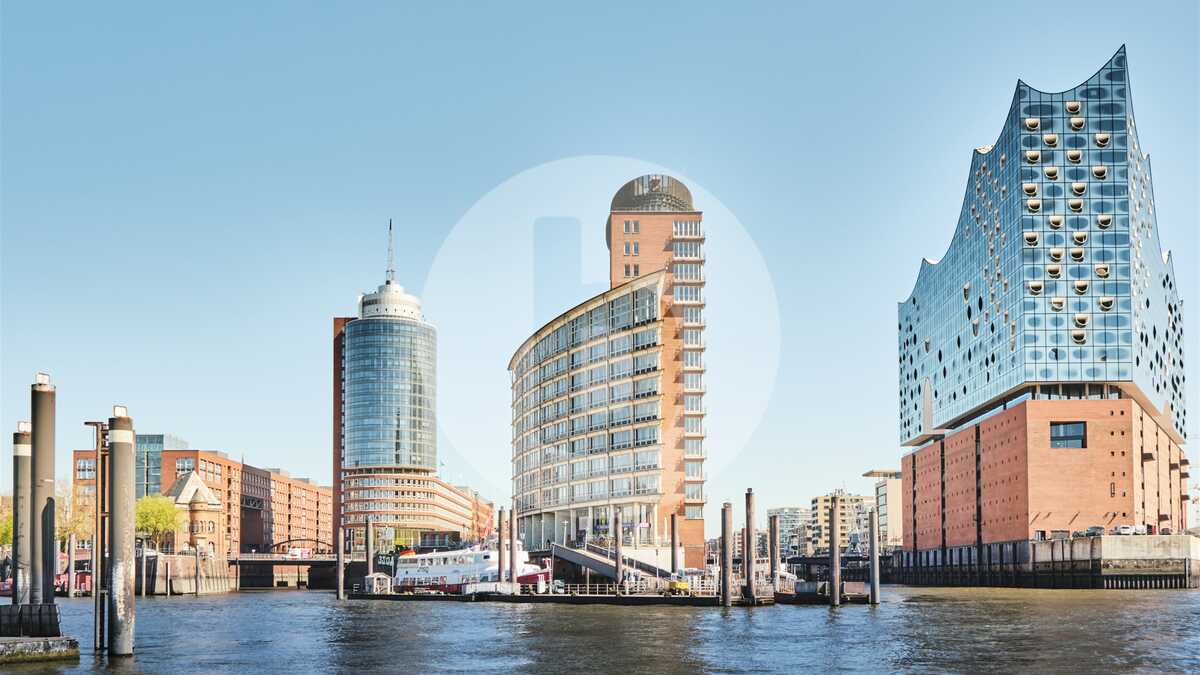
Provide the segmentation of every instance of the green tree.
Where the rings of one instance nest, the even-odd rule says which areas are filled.
[[[135,526],[137,531],[150,538],[154,545],[155,550],[159,548],[159,543],[162,536],[178,531],[183,525],[184,517],[170,498],[160,495],[145,496],[138,500],[135,507]]]
[[[4,516],[0,516],[0,541],[0,546],[11,546],[13,542],[13,518],[11,513]]]

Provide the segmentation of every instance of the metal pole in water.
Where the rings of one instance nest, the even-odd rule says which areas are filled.
[[[671,557],[671,571],[673,575],[677,575],[679,571],[678,546],[678,514],[673,512],[670,516],[670,535]]]
[[[746,490],[745,501],[745,533],[743,545],[743,567],[745,575],[745,596],[750,602],[752,606],[755,602],[756,595],[755,582],[755,560],[757,551],[755,525],[755,496],[752,488]]]
[[[194,557],[194,595],[198,597],[200,594],[200,575],[201,557],[199,547],[198,545],[193,545]]]
[[[721,578],[720,585],[722,606],[727,607],[732,607],[732,585],[733,575],[732,570],[733,562],[732,539],[732,505],[729,501],[722,504],[721,547],[721,561],[720,570]]]
[[[68,562],[67,581],[68,585],[67,594],[69,598],[75,598],[75,583],[76,579],[75,566],[76,544],[76,535],[72,532],[68,538]]]
[[[340,525],[337,527],[336,550],[336,594],[338,600],[345,600],[344,583],[344,554],[345,546],[344,527]]]
[[[109,656],[128,656],[134,653],[135,624],[134,475],[134,455],[135,437],[133,423],[124,406],[114,406],[113,417],[109,419],[110,503],[109,551],[111,558],[111,577],[108,605],[109,623],[108,650]]]
[[[141,554],[141,596],[146,598],[147,592],[148,581],[147,570],[147,551],[146,542],[144,539],[140,548]]]
[[[840,540],[840,528],[838,520],[839,500],[838,495],[834,494],[831,499],[829,532],[830,540],[829,552],[830,556],[830,604],[835,607],[840,605],[841,571]]]
[[[520,591],[518,579],[519,571],[517,556],[516,532],[517,528],[517,519],[515,509],[510,509],[508,516],[508,529],[509,553],[508,562],[510,570],[510,580],[517,588],[518,595]]]
[[[770,559],[770,573],[773,592],[779,592],[780,588],[780,578],[779,569],[780,555],[779,538],[780,534],[779,527],[779,514],[769,516],[769,540],[768,544]]]
[[[373,534],[374,528],[368,519],[365,526],[366,530],[365,540],[367,563],[366,567],[368,576],[374,573],[373,557],[374,549]]]
[[[879,535],[878,508],[874,507],[870,512],[869,528],[870,542],[870,594],[869,601],[872,605],[879,604],[880,596],[880,582]]]
[[[623,538],[620,508],[619,506],[614,506],[613,517],[612,521],[615,534],[614,546],[615,560],[615,572],[618,594],[621,592],[624,579],[624,570],[622,546],[623,542]]]
[[[30,604],[51,604],[55,603],[54,586],[57,564],[54,481],[55,471],[55,422],[56,390],[45,373],[38,373],[31,389],[32,425],[31,464],[30,550],[31,554],[30,595]]]
[[[31,556],[30,542],[32,489],[31,480],[31,424],[27,422],[18,422],[18,430],[13,435],[13,539],[12,548],[13,580],[12,605],[29,604]]]
[[[497,582],[504,583],[506,571],[505,566],[505,549],[506,545],[505,528],[505,516],[504,507],[499,507],[498,512],[497,541]]]
[[[105,540],[103,526],[104,522],[106,485],[104,465],[107,423],[98,421],[89,421],[84,424],[93,428],[94,432],[95,463],[93,468],[95,472],[95,488],[93,500],[94,516],[94,527],[92,535],[90,585],[94,608],[93,619],[93,652],[100,653],[104,640],[104,606],[101,589],[103,580],[102,569]]]

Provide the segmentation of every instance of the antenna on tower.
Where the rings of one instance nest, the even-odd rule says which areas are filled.
[[[394,267],[393,240],[393,230],[392,219],[389,217],[388,236],[388,255],[387,260],[386,283],[390,284],[394,283],[394,276],[395,278]]]

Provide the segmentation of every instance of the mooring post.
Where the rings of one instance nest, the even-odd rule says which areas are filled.
[[[671,569],[672,575],[678,575],[679,571],[678,540],[678,514],[673,512],[670,516],[670,525]]]
[[[779,540],[780,534],[779,527],[779,514],[769,516],[769,526],[768,531],[769,541],[768,546],[770,558],[770,571],[772,590],[774,594],[780,591],[780,551]]]
[[[743,545],[743,567],[745,574],[745,588],[744,595],[749,600],[751,605],[755,604],[756,595],[755,580],[755,560],[757,551],[755,525],[755,496],[752,488],[746,490],[745,499],[745,533]]]
[[[76,594],[75,588],[76,578],[75,567],[76,545],[76,535],[72,532],[68,537],[68,560],[67,581],[68,585],[67,594],[69,598],[74,598]]]
[[[880,583],[879,536],[878,507],[871,509],[869,517],[870,555],[870,592],[869,601],[872,605],[880,603]]]
[[[623,536],[620,507],[614,505],[612,522],[615,534],[614,544],[615,564],[615,572],[617,587],[617,593],[620,594],[623,588],[625,570],[624,565],[622,548],[623,544]]]
[[[830,543],[829,547],[830,563],[830,606],[839,606],[841,601],[841,568],[839,510],[839,496],[835,493],[831,499],[831,504],[829,514],[829,533]]]
[[[365,538],[366,554],[367,559],[366,564],[367,576],[369,577],[374,571],[373,557],[374,549],[373,533],[374,529],[370,521],[368,519],[365,526],[366,530]]]
[[[108,652],[110,656],[130,656],[134,653],[135,624],[134,475],[134,458],[135,436],[133,422],[123,406],[114,406],[113,417],[109,419],[109,475],[110,505],[109,548],[111,576],[108,599],[109,628],[108,635]]]
[[[51,604],[55,602],[54,587],[57,565],[54,482],[55,478],[55,425],[56,391],[45,373],[38,373],[31,389],[32,417],[30,543],[31,560],[30,591],[30,604]]]
[[[733,555],[732,538],[733,534],[732,503],[724,502],[722,506],[721,535],[721,549],[720,582],[721,602],[724,607],[732,607],[733,571]]]
[[[336,595],[338,600],[345,600],[344,583],[344,554],[345,546],[344,527],[340,525],[337,528],[336,551]]]
[[[201,594],[200,589],[200,573],[201,557],[200,550],[198,545],[193,544],[194,560],[194,583],[195,581],[194,590],[195,590],[194,594],[197,598]]]
[[[18,422],[17,430],[13,435],[13,506],[12,577],[13,581],[12,604],[21,605],[30,603],[30,582],[31,556],[30,541],[32,488],[31,481],[31,435],[32,425],[28,422]]]
[[[515,508],[509,510],[508,519],[508,531],[509,553],[508,559],[510,581],[514,584],[517,594],[520,594],[519,575],[519,569],[517,553],[517,543],[516,539],[517,527],[517,518]]]
[[[505,551],[506,545],[505,518],[504,507],[499,507],[498,512],[497,539],[497,581],[502,584],[505,580],[506,571],[505,564]]]

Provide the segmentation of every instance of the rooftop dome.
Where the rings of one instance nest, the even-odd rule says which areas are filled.
[[[694,211],[691,193],[684,184],[671,176],[659,174],[647,174],[629,181],[618,190],[611,202],[611,211],[654,212],[689,212]]]

